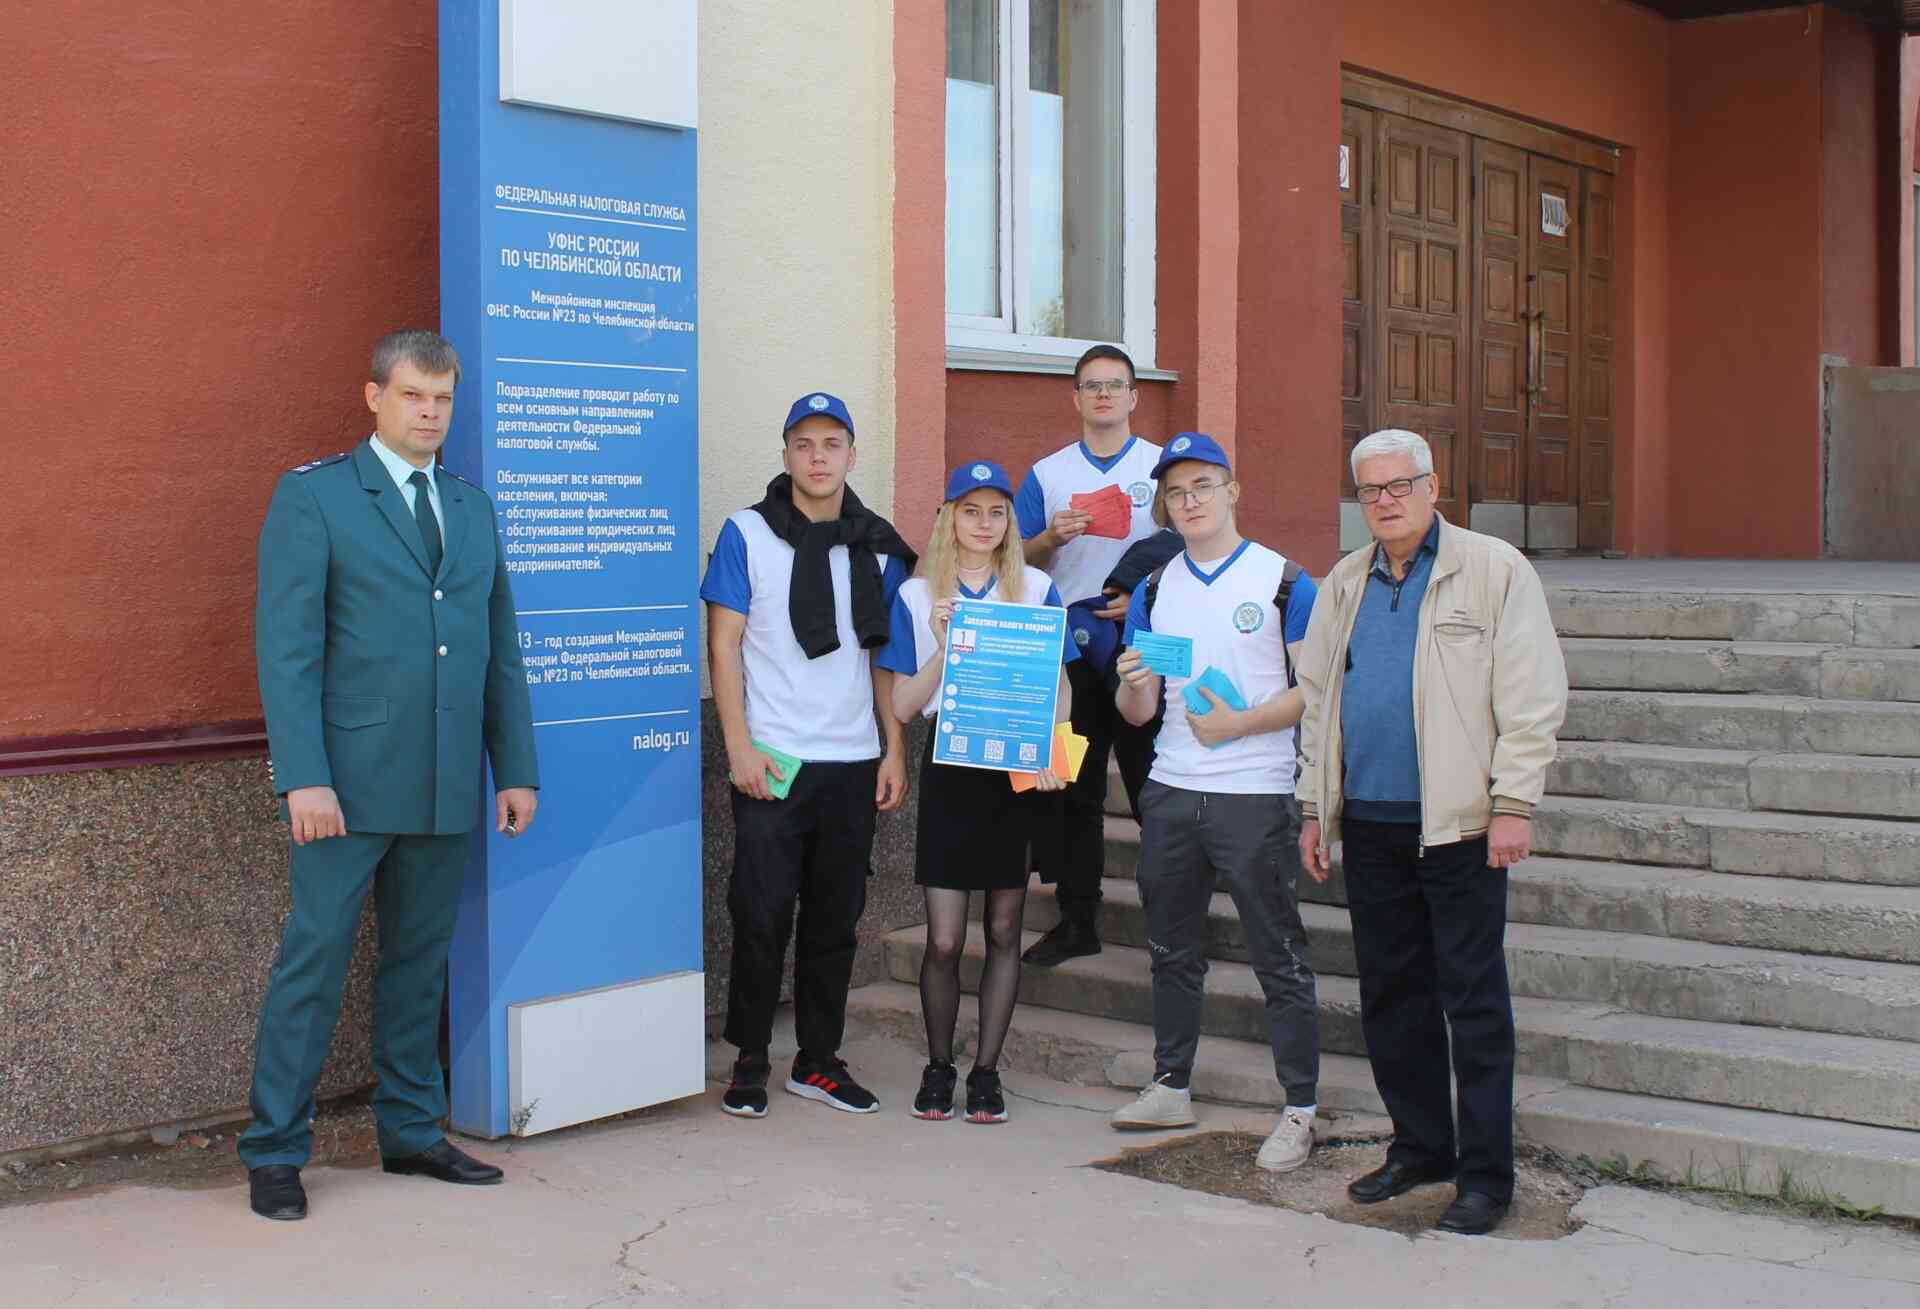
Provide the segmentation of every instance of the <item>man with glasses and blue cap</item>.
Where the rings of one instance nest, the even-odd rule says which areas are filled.
[[[1277,1173],[1298,1168],[1310,1155],[1319,1070],[1317,991],[1299,911],[1295,739],[1303,698],[1291,685],[1292,657],[1306,633],[1315,598],[1315,585],[1296,563],[1238,534],[1234,511],[1241,492],[1223,448],[1205,433],[1180,433],[1155,464],[1155,518],[1176,530],[1185,547],[1132,593],[1119,671],[1118,710],[1130,723],[1145,724],[1166,706],[1149,779],[1141,792],[1141,856],[1137,875],[1151,956],[1156,1049],[1154,1077],[1135,1102],[1110,1116],[1114,1128],[1148,1130],[1192,1125],[1191,1079],[1205,998],[1208,906],[1218,880],[1235,901],[1254,972],[1263,990],[1276,1078],[1286,1098],[1280,1121],[1257,1155],[1258,1166]]]

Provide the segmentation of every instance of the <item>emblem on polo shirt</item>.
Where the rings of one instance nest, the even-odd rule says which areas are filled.
[[[988,481],[992,475],[991,471],[984,463],[976,463],[971,470],[971,475],[975,481]]]
[[[821,394],[817,394],[810,397],[807,403],[810,409],[817,411],[825,411],[829,406],[830,402],[826,396]]]
[[[1266,611],[1264,606],[1251,602],[1241,604],[1235,609],[1232,616],[1232,623],[1238,632],[1249,635],[1258,631],[1263,625]]]
[[[1177,454],[1182,453],[1189,449],[1192,443],[1190,438],[1182,436],[1172,442],[1170,448],[1172,452]]]
[[[1145,507],[1150,503],[1152,496],[1152,488],[1150,482],[1143,480],[1132,483],[1126,491],[1134,507],[1139,508]]]

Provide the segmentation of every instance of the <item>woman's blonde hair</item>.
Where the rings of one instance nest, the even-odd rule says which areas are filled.
[[[937,601],[956,596],[958,579],[958,549],[955,526],[955,500],[943,503],[937,515],[929,547],[918,570],[927,584],[931,598]],[[991,558],[997,599],[1009,603],[1025,603],[1025,557],[1012,503],[1008,501],[1007,532]]]

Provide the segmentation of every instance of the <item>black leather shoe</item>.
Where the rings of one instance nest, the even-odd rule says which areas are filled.
[[[1102,945],[1097,933],[1091,925],[1064,919],[1022,954],[1022,962],[1045,967],[1055,966],[1072,958],[1095,955],[1102,952]]]
[[[1350,1198],[1358,1204],[1374,1204],[1393,1198],[1421,1185],[1452,1180],[1454,1169],[1419,1168],[1400,1162],[1390,1160],[1385,1165],[1351,1182],[1347,1189]]]
[[[443,1139],[433,1146],[417,1154],[395,1158],[382,1157],[382,1165],[385,1172],[395,1174],[419,1174],[444,1182],[467,1185],[487,1185],[500,1183],[504,1176],[501,1169],[473,1158]]]
[[[1489,1234],[1502,1221],[1509,1211],[1509,1205],[1485,1193],[1468,1191],[1460,1193],[1435,1224],[1438,1230],[1469,1235]]]
[[[300,1178],[300,1167],[278,1163],[249,1169],[251,1209],[257,1214],[268,1219],[287,1221],[304,1219],[307,1215],[307,1199]]]

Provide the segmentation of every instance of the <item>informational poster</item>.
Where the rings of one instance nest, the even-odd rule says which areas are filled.
[[[607,74],[581,94],[591,108],[568,113],[569,71],[595,65],[568,55],[568,40],[619,43],[620,32],[541,27],[570,6],[443,0],[441,7],[442,326],[463,360],[446,463],[494,498],[534,713],[543,792],[535,824],[517,840],[494,835],[489,812],[478,833],[450,961],[454,1126],[482,1136],[537,1132],[700,1090],[704,1080],[697,620],[698,487],[695,131],[618,119],[619,79]],[[512,80],[539,87],[540,107],[507,102]],[[643,36],[653,58],[673,39],[654,16]],[[693,60],[692,3],[686,10],[684,58]]]
[[[1066,621],[1064,608],[960,599],[955,605],[948,633],[946,674],[940,695],[933,759],[938,763],[1021,772],[1038,772],[1051,758]]]

